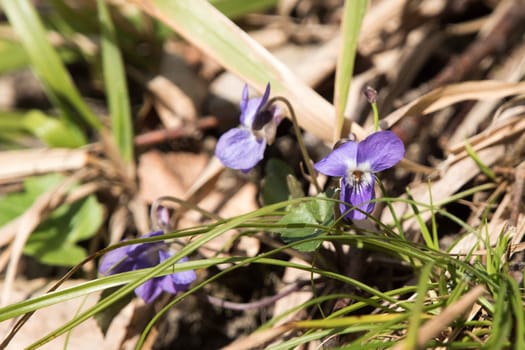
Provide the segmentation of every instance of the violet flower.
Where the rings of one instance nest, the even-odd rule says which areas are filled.
[[[248,85],[244,86],[240,108],[241,112],[240,119],[241,125],[226,132],[219,139],[216,146],[215,154],[220,161],[227,167],[245,172],[250,171],[257,163],[263,159],[265,149],[267,145],[272,143],[275,137],[277,127],[282,119],[282,113],[280,108],[276,106],[266,106],[270,93],[270,84],[267,84],[263,97],[249,98]]]
[[[372,201],[375,197],[374,185],[375,181],[374,173],[382,171],[395,165],[403,158],[405,151],[404,145],[397,135],[390,131],[379,131],[368,136],[361,142],[347,141],[335,149],[326,157],[314,165],[316,170],[328,176],[342,176],[340,199],[343,203],[339,204],[341,213],[346,213],[345,218],[360,220],[367,218],[364,213],[371,213],[375,205]],[[348,204],[361,210],[349,210]]]
[[[161,263],[173,255],[169,250],[167,244],[163,242],[150,242],[146,243],[136,244],[121,247],[107,253],[102,259],[99,266],[99,272],[103,275],[110,275],[118,273],[152,267]],[[174,294],[180,291],[186,291],[191,283],[196,279],[196,273],[192,270],[188,270],[150,279],[135,289],[135,294],[143,299],[146,303],[150,303],[160,296],[163,291]],[[142,238],[157,236],[162,234],[162,231],[156,231],[143,236]],[[183,262],[188,261],[185,257],[178,261]]]

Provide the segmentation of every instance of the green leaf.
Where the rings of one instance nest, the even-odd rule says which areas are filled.
[[[288,226],[279,232],[283,241],[288,244],[302,240],[319,236],[326,231],[319,228],[311,227],[307,225],[328,225],[334,220],[333,211],[333,202],[328,200],[325,194],[322,193],[308,201],[300,204],[291,208],[289,213],[284,216],[279,220],[278,225]],[[302,251],[313,251],[324,241],[320,239],[306,242],[296,245],[295,248]]]
[[[85,103],[72,81],[64,65],[56,51],[51,45],[48,39],[47,33],[37,13],[29,0],[1,0],[2,6],[13,28],[20,38],[20,42],[24,48],[34,71],[41,81],[49,98],[55,106],[59,108],[63,117],[72,125],[80,129],[78,122],[82,121],[97,129],[102,127],[101,123]]]
[[[115,29],[108,10],[104,0],[97,0],[97,4],[101,30],[102,57],[104,78],[111,120],[111,127],[113,136],[116,144],[124,160],[129,163],[133,160],[133,130],[128,91],[123,61],[117,40]]]
[[[289,195],[290,195],[287,183],[287,176],[293,174],[293,171],[289,165],[283,161],[274,158],[270,158],[265,167],[265,178],[263,179],[261,192],[263,203],[268,204],[277,203],[289,199]]]
[[[341,32],[342,32],[341,47],[339,54],[336,75],[334,98],[334,102],[336,114],[336,126],[334,130],[334,140],[337,140],[343,136],[341,135],[344,122],[344,113],[348,99],[348,95],[353,74],[354,64],[358,39],[362,21],[368,4],[368,0],[346,0],[345,4]]]
[[[5,224],[19,216],[25,212],[30,207],[37,197],[44,193],[48,189],[58,184],[65,179],[63,176],[56,174],[50,174],[45,176],[35,177],[29,177],[24,180],[24,192],[12,193],[8,195],[0,197],[0,226]]]
[[[73,266],[83,260],[87,255],[86,250],[78,245],[78,242],[92,237],[98,230],[102,223],[103,215],[103,209],[94,196],[89,196],[78,201],[70,205],[63,205],[54,211],[49,218],[39,225],[28,240],[24,249],[24,253],[34,257],[44,264],[64,266]]]
[[[56,209],[49,217],[37,227],[28,240],[24,249],[25,254],[33,256],[43,263],[51,265],[72,266],[76,264],[86,257],[86,250],[79,246],[78,242],[90,238],[98,231],[103,219],[103,209],[94,196],[89,196],[69,205],[63,205]],[[10,194],[0,198],[0,226],[23,214],[37,198],[52,187],[64,181],[65,177],[57,174],[52,174],[44,176],[28,178],[24,181],[24,191]]]

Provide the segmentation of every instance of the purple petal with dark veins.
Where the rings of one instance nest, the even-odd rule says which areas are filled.
[[[371,213],[376,203],[368,201],[375,199],[374,181],[375,182],[373,177],[371,183],[362,182],[356,186],[351,186],[344,177],[341,182],[341,189],[340,200],[351,205],[353,207],[357,207],[367,213]],[[350,219],[361,220],[368,218],[365,214],[357,210],[353,209],[349,212],[347,211],[351,208],[344,204],[340,204],[340,208],[341,214]]]

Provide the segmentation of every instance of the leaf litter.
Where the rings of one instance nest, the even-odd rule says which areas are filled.
[[[382,129],[393,129],[403,140],[408,150],[405,161],[383,178],[384,184],[391,194],[410,193],[424,222],[431,226],[429,205],[457,216],[480,230],[470,233],[441,214],[437,216],[441,246],[447,248],[452,237],[457,241],[448,253],[473,256],[487,254],[504,235],[509,239],[509,261],[516,266],[523,265],[523,165],[524,148],[523,17],[523,1],[421,1],[416,7],[411,1],[371,1],[364,18],[358,44],[358,56],[346,114],[353,133],[361,140],[372,130],[372,115],[361,92],[369,84],[378,90]],[[140,93],[133,93],[138,117],[136,143],[140,150],[137,160],[137,179],[127,176],[110,145],[98,140],[82,149],[43,148],[42,140],[31,140],[36,146],[12,152],[7,145],[0,153],[1,164],[0,177],[4,197],[19,189],[27,177],[49,173],[61,173],[68,177],[66,182],[93,186],[69,201],[80,200],[95,192],[112,221],[83,246],[91,253],[134,232],[148,232],[147,209],[160,196],[178,197],[211,213],[207,216],[172,203],[171,212],[178,217],[174,228],[185,228],[208,223],[211,219],[232,217],[253,211],[261,205],[261,178],[265,176],[263,164],[245,176],[224,168],[211,156],[218,135],[235,125],[242,82],[247,80],[262,93],[263,81],[250,81],[245,72],[211,53],[199,39],[180,30],[185,42],[174,36],[155,49],[160,53],[161,69],[150,78],[131,70],[130,77]],[[340,39],[338,35],[342,1],[282,1],[267,13],[249,14],[237,23],[258,41],[247,38],[243,44],[260,53],[260,43],[272,52],[262,54],[262,66],[278,82],[277,93],[288,98],[296,110],[303,129],[309,151],[319,159],[328,152],[332,136],[334,109],[330,103]],[[303,288],[281,298],[272,310],[273,303],[253,313],[235,312],[189,300],[182,307],[182,311],[173,311],[150,337],[149,347],[219,348],[242,349],[288,339],[281,334],[297,332],[289,322],[258,333],[253,331],[267,320],[316,296],[318,289]],[[15,285],[25,284],[23,262],[30,257],[22,255],[23,244],[50,211],[67,202],[71,192],[50,190],[35,200],[30,208],[2,228],[2,266],[5,270],[4,302]],[[201,298],[208,294],[242,305],[280,292],[293,282],[309,280],[312,274],[289,267],[277,270],[249,265],[221,283],[211,283]],[[252,256],[283,244],[278,237],[261,232],[249,237],[234,229],[198,249],[200,257]],[[484,290],[476,288],[446,308],[418,334],[418,345],[441,336],[437,330],[445,332],[450,322],[471,309]],[[402,230],[414,241],[420,238],[421,224],[412,206],[399,200],[389,210],[380,204],[374,213],[385,225],[400,217]],[[288,123],[279,128],[280,143],[268,150],[269,156],[284,159],[295,138]],[[170,24],[163,14],[148,9],[149,1],[135,1],[144,18],[155,17]],[[349,254],[348,265],[362,264],[363,273],[378,261],[373,255],[362,260]],[[367,276],[364,280],[379,287],[395,281],[379,281],[385,275]],[[309,255],[283,255],[295,263],[311,262]],[[31,108],[31,101],[16,101],[16,92],[10,108]],[[287,163],[302,182],[301,165],[296,161]],[[288,317],[292,320],[311,317],[300,311]],[[94,266],[85,265],[83,273],[93,277]],[[72,74],[83,74],[87,67],[73,67]],[[493,180],[483,172],[483,166],[495,172]],[[83,87],[85,94],[92,94],[95,84]],[[488,222],[480,222],[481,213],[489,211]],[[66,316],[54,322],[57,327],[72,316]],[[482,189],[477,193],[463,193],[476,186]],[[173,71],[187,73],[181,81]],[[150,134],[155,136],[143,142],[140,136]],[[246,327],[234,323],[249,318]],[[466,144],[471,145],[477,160],[467,150]],[[51,281],[60,276],[42,273]],[[124,345],[119,340],[111,345],[115,349]],[[320,344],[313,342],[303,348],[312,349]],[[202,124],[205,118],[212,118],[211,125]],[[108,333],[105,345],[111,343],[112,334]],[[391,273],[403,266],[389,266]],[[192,56],[195,47],[204,50]],[[40,335],[26,335],[36,341]],[[181,314],[192,313],[186,321]],[[55,307],[69,309],[66,303]],[[488,239],[477,232],[488,232]],[[134,305],[139,316],[141,305]]]

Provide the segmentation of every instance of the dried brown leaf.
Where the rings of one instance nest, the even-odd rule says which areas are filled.
[[[406,116],[422,116],[459,102],[467,100],[481,100],[498,99],[509,96],[525,93],[525,82],[513,83],[485,80],[487,81],[472,81],[449,85],[441,88],[436,89],[426,94],[391,113],[382,120],[382,128],[389,129],[401,119]]]

